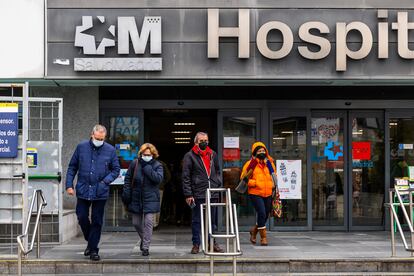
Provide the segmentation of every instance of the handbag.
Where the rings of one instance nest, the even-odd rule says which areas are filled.
[[[246,178],[242,178],[239,182],[236,188],[235,189],[237,192],[242,194],[246,193],[248,186],[247,184],[248,180],[248,178],[246,181]]]
[[[274,187],[272,191],[272,205],[271,216],[274,217],[280,218],[282,215],[282,203],[280,197],[280,193],[279,193],[277,177],[269,161],[268,160],[268,165],[267,163],[270,172],[271,172],[272,181],[274,185]]]
[[[127,196],[123,191],[121,199],[126,209],[128,210],[128,206],[132,201],[132,193],[134,185],[134,181],[137,171],[138,165],[138,161],[136,158],[135,163],[133,174],[133,176],[131,181],[129,194]]]

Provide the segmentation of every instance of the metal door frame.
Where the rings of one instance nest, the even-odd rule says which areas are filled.
[[[343,183],[344,189],[343,193],[344,197],[344,203],[343,210],[344,208],[343,218],[344,222],[343,225],[334,226],[330,225],[315,225],[313,217],[313,209],[312,212],[312,230],[320,231],[349,231],[349,211],[348,182],[349,182],[348,175],[348,160],[349,156],[348,145],[348,110],[312,110],[310,120],[313,118],[335,117],[339,118],[343,118],[343,141],[344,139],[343,148],[344,166],[343,168],[344,172],[344,176]],[[310,139],[312,134],[310,125],[309,133]],[[311,160],[311,151],[309,157]],[[313,202],[313,195],[312,197],[312,204]],[[310,142],[310,148],[311,146],[311,140]],[[313,182],[312,187],[313,189]]]
[[[386,152],[389,152],[389,128],[388,130],[389,115],[387,111],[382,109],[371,110],[369,109],[351,109],[347,110],[334,111],[330,110],[312,110],[311,115],[311,119],[323,116],[342,117],[344,120],[344,146],[343,144],[344,152],[344,227],[332,226],[315,226],[313,222],[313,216],[312,219],[312,230],[333,230],[356,231],[376,230],[380,231],[384,230],[387,220],[387,216],[385,216],[384,225],[376,226],[354,226],[352,223],[352,202],[351,204],[352,196],[352,148],[352,120],[355,116],[362,115],[368,115],[381,116],[384,120],[384,157],[385,167],[384,180],[385,186],[384,188],[385,200],[387,200],[387,193],[385,192],[389,186],[389,181],[387,177],[389,178],[389,157]],[[311,157],[311,152],[309,156]]]
[[[347,150],[348,152],[348,169],[347,171],[349,188],[347,193],[348,199],[349,208],[348,213],[348,231],[359,231],[374,230],[381,231],[385,230],[385,219],[383,219],[384,225],[378,226],[357,226],[353,225],[352,218],[352,192],[352,167],[353,169],[352,160],[352,123],[353,119],[359,115],[363,116],[370,115],[381,118],[382,117],[384,124],[382,127],[384,128],[384,166],[385,170],[384,177],[386,177],[387,169],[386,164],[389,163],[389,156],[387,162],[386,151],[386,144],[389,148],[389,138],[386,134],[386,129],[388,132],[388,125],[385,119],[385,110],[350,110],[347,112],[348,118],[348,123],[347,127],[349,131],[347,136],[348,144]],[[388,198],[386,190],[386,178],[384,180],[384,204]],[[385,210],[382,216],[385,216]]]
[[[257,121],[256,122],[256,140],[258,141],[262,140],[262,132],[264,120],[263,119],[263,110],[257,109],[217,109],[217,151],[221,170],[223,170],[223,148],[224,144],[223,137],[223,121],[224,117],[230,117],[234,116],[241,117],[255,117]],[[244,226],[239,225],[239,231],[247,231],[252,225]],[[219,226],[223,216],[221,208],[219,209],[218,216]],[[270,224],[268,220],[266,227],[269,229]]]
[[[108,127],[107,131],[109,132],[109,127],[110,127],[108,119],[110,117],[116,116],[120,117],[127,116],[132,117],[136,117],[135,116],[139,118],[139,133],[138,138],[142,145],[144,138],[144,110],[140,108],[127,108],[123,109],[111,108],[105,108],[100,110],[99,115],[100,121],[104,126]],[[136,231],[132,224],[132,219],[130,226],[107,226],[104,218],[103,223],[103,228],[102,228],[104,232],[111,232],[120,231],[131,232]],[[105,219],[105,214],[104,217]]]
[[[312,230],[312,179],[311,152],[311,142],[310,129],[311,123],[310,125],[311,114],[310,110],[303,109],[299,109],[295,110],[289,109],[284,110],[281,109],[277,110],[271,110],[269,114],[269,140],[268,138],[269,151],[272,157],[277,158],[272,151],[272,147],[270,146],[272,142],[273,130],[273,120],[277,118],[286,117],[306,117],[306,174],[307,196],[306,209],[307,207],[307,221],[306,225],[302,226],[273,226],[274,217],[269,219],[270,229],[272,231],[307,231]]]

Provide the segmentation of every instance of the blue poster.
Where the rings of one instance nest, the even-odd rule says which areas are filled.
[[[12,158],[17,157],[18,151],[18,103],[0,103],[0,158]]]

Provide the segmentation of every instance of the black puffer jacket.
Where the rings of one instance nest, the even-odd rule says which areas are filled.
[[[148,163],[139,158],[137,163],[136,160],[131,163],[125,176],[122,196],[123,202],[128,202],[128,210],[132,213],[140,214],[141,213],[156,213],[160,212],[160,200],[159,185],[163,179],[163,168],[160,162],[156,160],[152,160]],[[136,165],[138,166],[132,186],[132,179],[134,174],[134,170]],[[132,187],[132,193],[130,192]]]
[[[185,198],[192,197],[199,199],[204,199],[205,197],[206,191],[209,186],[209,182],[211,188],[218,188],[222,187],[221,174],[217,154],[213,150],[211,157],[211,173],[209,178],[202,160],[201,156],[197,155],[192,149],[189,152],[185,154],[183,162],[182,181],[183,191]],[[218,198],[220,194],[216,193],[212,193],[212,198]]]

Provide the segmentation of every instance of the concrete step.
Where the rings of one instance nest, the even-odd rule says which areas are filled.
[[[414,272],[410,273],[405,272],[395,273],[386,273],[382,272],[374,273],[376,272],[348,273],[334,273],[330,272],[328,273],[276,273],[238,273],[237,276],[299,276],[410,276],[414,275]],[[125,276],[210,276],[209,273],[151,273],[138,273],[132,274],[129,273],[121,275]],[[113,274],[58,274],[61,276],[86,276],[84,275],[93,276],[119,276],[120,274],[117,273]],[[215,273],[214,276],[233,276],[233,273]],[[25,276],[37,276],[40,274],[25,274]],[[45,276],[52,275],[57,275],[55,274],[44,274]]]
[[[414,275],[414,258],[355,259],[307,259],[255,258],[239,258],[237,262],[237,270],[240,275],[307,275]],[[187,275],[207,275],[210,270],[210,264],[208,259],[143,259],[115,260],[105,259],[98,262],[94,262],[87,260],[55,260],[35,259],[23,261],[23,274],[60,275],[138,275]],[[214,271],[219,274],[228,275],[232,273],[232,264],[231,259],[220,259],[215,260]],[[17,271],[17,260],[0,260],[0,274],[14,275]]]

